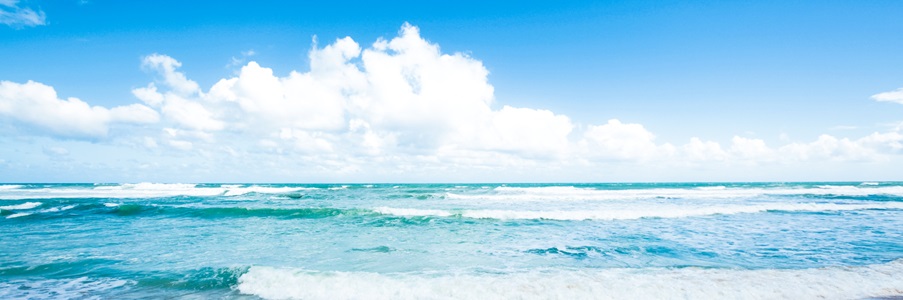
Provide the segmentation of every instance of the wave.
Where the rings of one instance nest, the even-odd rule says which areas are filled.
[[[7,216],[6,215],[6,219],[10,219],[22,217],[32,215],[32,213],[13,213],[15,214],[11,214]]]
[[[163,215],[175,217],[214,218],[233,218],[268,217],[290,219],[311,219],[348,216],[380,215],[369,210],[359,209],[317,208],[262,208],[173,206],[150,204],[97,203],[96,203],[91,204],[79,204],[56,207],[41,210],[16,213],[8,211],[1,212],[7,219],[28,216],[40,218],[50,218],[73,217],[83,215],[113,215],[125,217],[130,216],[152,216]]]
[[[568,186],[526,187],[514,187],[502,186],[494,188],[491,193],[482,193],[474,194],[449,192],[444,195],[449,199],[512,202],[519,202],[559,200],[566,201],[654,199],[660,198],[677,199],[713,199],[750,198],[766,196],[810,195],[827,196],[858,196],[887,195],[903,197],[903,186],[871,186],[825,185],[827,186],[791,188],[755,188],[741,187],[736,188],[721,186],[686,188],[615,189],[599,189]]]
[[[14,280],[6,282],[0,282],[0,297],[8,299],[73,299],[94,298],[87,295],[95,295],[118,289],[133,283],[127,280],[116,279],[80,277],[72,279],[19,280]]]
[[[407,217],[414,216],[420,217],[427,216],[447,217],[451,216],[456,215],[456,213],[442,210],[426,209],[402,208],[378,207],[373,209],[374,212],[381,214]]]
[[[58,207],[54,207],[47,209],[45,209],[38,212],[40,213],[48,213],[55,212],[66,211],[74,208],[78,206],[79,205],[68,205],[66,206]]]
[[[255,193],[260,194],[279,194],[318,189],[310,187],[272,187],[252,185],[250,186],[236,185],[202,186],[194,184],[131,183],[112,185],[76,186],[63,186],[36,188],[24,188],[17,186],[4,189],[0,189],[0,199],[11,200],[60,198],[112,198],[116,199],[131,198],[153,198],[183,196],[205,197],[224,196],[237,196]]]
[[[0,206],[0,210],[22,210],[33,209],[43,204],[40,202],[27,202],[20,204],[16,205]]]
[[[268,187],[260,186],[238,187],[229,187],[223,186],[226,190],[223,196],[236,196],[248,194],[252,193],[267,194],[280,194],[287,193],[296,192],[304,190],[315,190],[318,188],[300,187]]]
[[[293,218],[320,218],[333,217],[343,215],[355,215],[364,212],[360,210],[329,208],[254,208],[232,207],[182,207],[147,205],[124,204],[113,207],[111,213],[124,216],[133,215],[153,215],[164,214],[168,215],[213,218],[244,217],[270,217]]]
[[[236,289],[243,294],[257,296],[266,299],[542,299],[734,299],[853,299],[873,297],[898,296],[903,290],[903,259],[884,264],[852,267],[830,267],[811,269],[781,270],[773,269],[751,270],[688,268],[605,269],[599,270],[537,270],[513,273],[485,273],[444,275],[403,273],[399,274],[384,274],[360,272],[318,272],[296,269],[255,266],[239,277]]]
[[[416,218],[452,218],[514,220],[548,220],[571,221],[594,220],[630,220],[650,218],[679,218],[752,213],[781,212],[825,212],[867,210],[903,210],[903,202],[876,202],[872,203],[838,204],[834,203],[776,203],[749,205],[702,206],[692,207],[669,205],[648,206],[631,208],[609,208],[593,210],[524,210],[460,209],[456,210],[380,207],[370,209],[356,208],[309,207],[293,208],[207,207],[190,205],[172,206],[153,204],[100,203],[72,205],[14,214],[10,211],[3,213],[8,219],[30,215],[52,218],[92,214],[111,214],[121,216],[167,215],[177,217],[225,218],[268,217],[291,219],[307,219],[341,217],[368,217],[379,216],[411,219]]]
[[[0,185],[0,190],[4,190],[17,189],[24,187],[23,185]]]
[[[880,195],[898,197],[903,197],[903,185],[871,185],[870,181],[859,185],[829,185],[815,186],[795,185],[776,187],[755,186],[751,187],[739,187],[728,185],[649,188],[612,189],[566,186],[515,187],[505,186],[462,186],[458,187],[413,185],[407,186],[391,186],[392,189],[410,187],[415,189],[406,192],[417,194],[417,199],[442,199],[514,202],[545,201],[633,200],[638,199],[711,199],[752,198],[766,196],[788,196],[802,195],[854,197]],[[61,198],[155,198],[185,196],[199,197],[238,196],[252,194],[284,194],[290,197],[301,198],[294,193],[307,190],[322,190],[323,194],[336,193],[353,187],[349,185],[325,187],[273,186],[261,185],[227,184],[218,185],[202,184],[124,183],[126,184],[96,184],[92,186],[76,185],[40,185],[36,186],[10,185],[0,186],[0,199],[14,200]],[[376,189],[375,196],[393,197],[392,193],[382,194]]]
[[[378,213],[399,216],[427,216],[442,217],[457,216],[465,218],[484,219],[498,219],[502,220],[513,219],[575,220],[627,220],[647,218],[677,218],[748,213],[777,212],[822,212],[883,209],[903,209],[903,202],[886,202],[884,203],[858,204],[813,203],[791,203],[785,204],[779,203],[752,205],[717,206],[701,207],[689,207],[667,206],[644,207],[640,209],[571,210],[528,211],[506,210],[440,210],[380,207],[373,210]]]

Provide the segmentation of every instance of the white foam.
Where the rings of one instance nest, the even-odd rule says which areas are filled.
[[[752,198],[770,195],[828,195],[851,196],[886,195],[903,196],[903,186],[835,186],[830,185],[811,188],[731,188],[720,186],[689,188],[663,188],[611,190],[605,189],[581,188],[570,186],[522,187],[509,187],[505,186],[497,187],[490,193],[469,194],[463,193],[446,193],[446,199],[511,202],[550,201],[626,200],[666,198],[693,199],[711,199]]]
[[[348,188],[350,186],[346,185],[341,185],[343,186],[335,187],[329,187],[328,190],[343,190]]]
[[[0,210],[23,210],[32,209],[41,205],[43,204],[40,202],[27,202],[20,204],[16,205],[0,206]]]
[[[6,219],[11,219],[31,215],[31,213],[16,213],[7,216]]]
[[[80,188],[54,188],[26,190],[14,195],[0,195],[0,199],[7,198],[23,199],[34,198],[142,198],[178,196],[237,196],[252,193],[259,193],[270,194],[283,193],[314,189],[309,187],[268,187],[255,185],[246,187],[239,185],[222,185],[218,187],[199,187],[195,184],[180,184],[138,183],[107,186],[96,186],[90,189]]]
[[[24,187],[21,185],[0,185],[0,190],[5,190],[18,189]]]
[[[0,282],[0,298],[7,299],[103,299],[96,294],[125,286],[134,282],[117,279],[93,279],[85,277],[73,279],[20,280],[15,280],[7,282]]]
[[[96,186],[93,190],[159,190],[163,191],[180,190],[186,190],[194,188],[198,185],[196,184],[174,183],[157,183],[143,182],[141,183],[125,183],[118,185],[100,186]]]
[[[122,204],[116,203],[104,203],[104,206],[107,207],[117,207],[121,205]]]
[[[881,183],[875,182],[863,182],[859,185],[868,186],[876,186],[880,184]]]
[[[609,208],[594,210],[545,210],[541,211],[499,210],[462,210],[458,212],[443,210],[381,207],[372,210],[378,213],[383,214],[402,216],[428,216],[445,217],[459,215],[466,218],[487,219],[534,219],[557,220],[628,220],[646,218],[677,218],[748,213],[758,213],[770,211],[805,212],[821,212],[878,209],[903,209],[903,202],[881,202],[880,203],[852,204],[820,203],[775,203],[744,205],[699,206],[693,207],[670,205],[663,205],[628,208]]]
[[[52,187],[36,189],[6,190],[0,191],[0,199],[37,199],[60,198],[146,198],[180,196],[216,196],[221,195],[227,190],[219,187],[199,187],[195,184],[172,184],[146,183],[128,184],[117,185],[97,185],[90,187]]]
[[[694,189],[701,190],[724,190],[727,188],[724,186],[705,186],[703,187],[697,187]]]
[[[403,208],[379,207],[372,210],[378,213],[387,215],[406,216],[431,216],[446,217],[451,216],[455,213],[441,210],[423,209]]]
[[[229,187],[223,196],[237,196],[246,194],[251,193],[274,194],[286,193],[295,192],[303,190],[309,190],[317,188],[301,187],[274,187],[252,186],[247,187]]]
[[[78,205],[67,205],[69,206],[55,207],[39,211],[41,213],[50,212],[54,212],[65,211],[73,208],[77,206]]]
[[[294,269],[266,267],[253,267],[239,278],[238,291],[243,294],[253,295],[268,299],[856,299],[903,294],[903,259],[884,264],[854,267],[834,267],[793,270],[746,270],[690,268],[674,269],[651,268],[643,269],[561,270],[541,270],[496,274],[460,274],[438,275],[414,274],[383,274],[359,272],[317,272]]]

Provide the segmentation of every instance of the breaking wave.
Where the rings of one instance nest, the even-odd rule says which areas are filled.
[[[578,270],[535,270],[517,273],[479,273],[444,275],[418,274],[384,274],[360,272],[316,272],[290,268],[252,267],[238,279],[237,290],[243,294],[252,295],[268,299],[547,299],[851,299],[899,295],[903,289],[903,259],[884,264],[853,267],[835,267],[789,270],[770,269],[752,270],[689,268],[665,268]]]

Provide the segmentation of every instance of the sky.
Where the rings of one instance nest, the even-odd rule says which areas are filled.
[[[298,1],[208,1],[0,0],[0,182],[639,182],[678,181],[903,181],[903,68],[903,1],[534,1],[462,1],[433,3],[429,1],[313,3]]]

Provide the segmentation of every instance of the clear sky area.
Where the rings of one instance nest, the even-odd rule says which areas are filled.
[[[399,2],[205,1],[0,0],[0,182],[526,182],[903,180],[903,1],[625,1]]]

